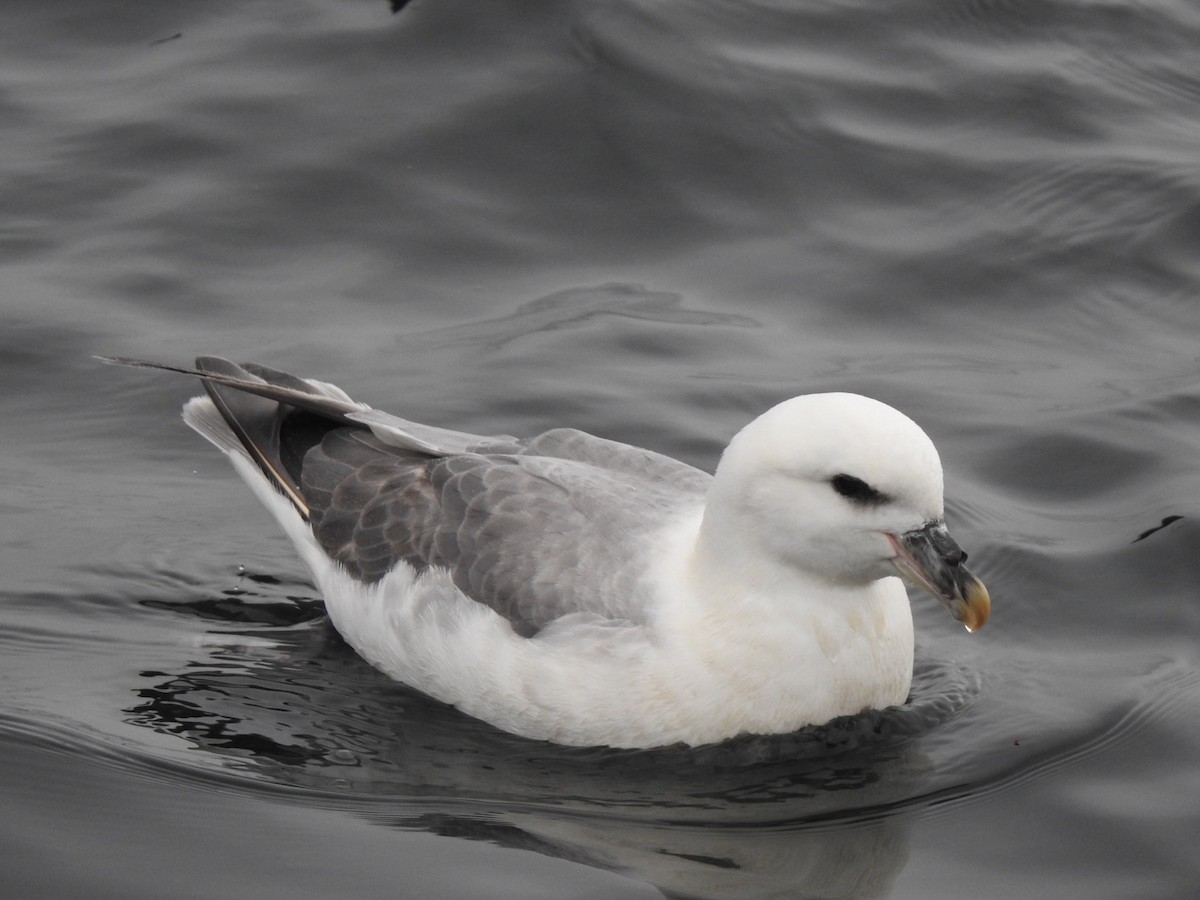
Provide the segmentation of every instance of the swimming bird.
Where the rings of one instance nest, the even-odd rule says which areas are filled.
[[[333,385],[260,366],[201,356],[191,369],[113,358],[104,361],[179,372],[200,378],[206,393],[185,404],[183,420],[222,452],[295,545],[322,594],[333,625],[358,653],[389,676],[508,732],[567,745],[633,747],[712,743],[739,735],[785,733],[842,716],[904,703],[911,687],[914,645],[911,607],[900,574],[929,590],[972,632],[987,621],[991,599],[943,522],[943,471],[934,444],[911,419],[882,402],[846,392],[797,396],[766,411],[733,437],[712,475],[655,452],[561,427],[528,439],[474,435],[411,422],[358,403]]]

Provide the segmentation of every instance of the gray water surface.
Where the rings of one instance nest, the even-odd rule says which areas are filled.
[[[96,3],[57,8],[17,1],[0,12],[0,386],[0,572],[0,870],[6,898],[481,897],[1190,898],[1200,890],[1200,601],[1200,7],[1186,2],[769,3],[753,2],[472,3],[416,0],[395,15],[380,1]],[[337,383],[362,400],[417,420],[478,432],[530,433],[562,423],[711,466],[734,431],[777,400],[805,391],[858,390],[904,409],[935,438],[946,469],[948,521],[995,598],[994,619],[973,637],[916,592],[917,674],[909,704],[818,729],[688,751],[567,750],[498,733],[379,675],[337,639],[293,551],[222,460],[177,420],[193,384],[95,364],[96,352],[186,362],[199,352],[248,359]]]

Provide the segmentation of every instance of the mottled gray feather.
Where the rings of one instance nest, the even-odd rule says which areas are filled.
[[[708,476],[666,458],[573,432],[542,436],[518,454],[468,454],[434,457],[393,448],[365,430],[335,428],[305,455],[301,490],[313,511],[313,530],[323,547],[355,576],[369,583],[382,578],[400,559],[421,569],[445,567],[461,592],[503,614],[520,634],[532,634],[565,613],[584,612],[610,619],[642,622],[641,573],[634,562],[646,533],[658,527],[675,511],[701,502]],[[535,448],[563,455],[571,449],[591,451],[592,460],[535,454]],[[618,466],[627,450],[626,467]]]

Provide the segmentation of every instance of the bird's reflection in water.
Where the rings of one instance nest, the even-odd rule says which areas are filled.
[[[299,788],[302,801],[346,809],[381,823],[526,849],[611,870],[648,882],[672,897],[871,897],[884,895],[908,858],[904,808],[928,790],[929,765],[914,739],[952,716],[971,689],[952,668],[932,663],[918,669],[912,702],[902,709],[866,714],[785,736],[744,738],[708,747],[628,751],[564,748],[505,734],[381,676],[346,647],[322,618],[320,601],[277,594],[287,586],[260,575],[250,589],[186,603],[148,600],[145,604],[219,623],[202,658],[186,661],[177,672],[148,672],[126,717],[132,723],[181,737],[245,776],[248,792],[266,783]]]

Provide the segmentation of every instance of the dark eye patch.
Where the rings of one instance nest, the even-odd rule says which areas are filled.
[[[853,476],[844,473],[833,476],[830,480],[831,485],[838,494],[857,504],[878,504],[886,501],[888,497],[864,481]]]

